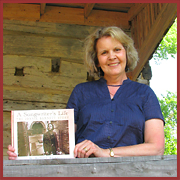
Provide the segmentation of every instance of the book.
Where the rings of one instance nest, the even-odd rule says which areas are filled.
[[[12,145],[15,149],[15,153],[18,155],[17,160],[26,159],[46,159],[69,158],[74,158],[75,137],[74,120],[74,109],[50,109],[46,110],[15,110],[11,111],[11,135]]]

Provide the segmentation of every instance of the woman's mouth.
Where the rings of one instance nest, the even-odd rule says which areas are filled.
[[[111,63],[107,65],[111,67],[112,67],[116,66],[120,64],[120,62],[116,62],[118,63]]]

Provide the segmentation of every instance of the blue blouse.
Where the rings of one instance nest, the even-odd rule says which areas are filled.
[[[117,91],[113,99],[111,99],[105,78],[101,78],[98,80],[90,82],[86,82],[79,84],[74,88],[67,104],[67,108],[74,108],[75,123],[77,126],[77,130],[75,136],[75,140],[76,144],[86,139],[90,140],[102,148],[109,148],[139,144],[144,142],[144,133],[145,121],[155,118],[161,119],[164,121],[162,113],[160,107],[159,102],[155,94],[151,88],[147,85],[132,81],[130,79],[124,80],[122,85]]]

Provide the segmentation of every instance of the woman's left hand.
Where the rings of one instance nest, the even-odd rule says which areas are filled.
[[[89,140],[85,140],[75,146],[74,152],[74,156],[80,158],[87,158],[93,155],[96,157],[109,157],[109,149],[103,149],[98,146],[91,141]]]

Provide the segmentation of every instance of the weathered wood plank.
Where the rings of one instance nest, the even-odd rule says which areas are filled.
[[[71,62],[64,61],[60,59],[58,59],[60,62],[59,72],[56,73],[52,72],[52,65],[53,63],[51,58],[46,58],[31,56],[27,56],[9,55],[4,55],[3,58],[3,68],[4,70],[3,75],[6,76],[14,76],[15,72],[15,67],[18,68],[23,68],[24,78],[26,77],[24,76],[43,76],[41,77],[43,80],[44,75],[48,76],[51,78],[57,75],[58,79],[60,75],[66,77],[74,78],[75,75],[77,77],[75,78],[85,79],[87,74],[86,72],[87,72],[85,68],[84,69],[84,64],[75,63]]]
[[[159,155],[155,156],[129,156],[123,157],[107,158],[103,157],[95,158],[97,157],[89,158],[77,158],[59,159],[50,159],[46,160],[44,159],[30,160],[12,161],[14,160],[6,161],[5,161],[4,165],[9,166],[17,165],[21,165],[22,163],[28,165],[32,165],[32,163],[38,165],[50,165],[52,164],[57,165],[62,164],[60,165],[67,164],[82,164],[107,163],[113,163],[130,162],[139,161],[143,162],[152,161],[157,161],[162,160],[166,161],[173,160],[177,161],[177,155]]]
[[[10,130],[11,128],[11,123],[10,118],[11,120],[11,115],[10,111],[3,111],[3,130]]]
[[[84,24],[84,10],[79,8],[76,8],[60,7],[46,6],[46,13],[44,13],[41,17],[40,22],[49,22],[58,23],[75,24]]]
[[[7,149],[8,145],[11,144],[11,130],[3,130],[3,149]]]
[[[44,36],[52,36],[52,37],[56,36],[60,37],[76,39],[80,40],[84,40],[87,36],[93,32],[98,28],[101,27],[93,26],[86,26],[76,25],[70,24],[72,25],[66,24],[53,23],[41,22],[23,21],[13,20],[3,20],[3,25],[4,35],[7,34],[17,34],[18,31],[20,36],[21,34],[23,37],[23,32],[25,33],[38,34],[36,35],[41,34]],[[127,34],[130,36],[131,36],[131,32],[129,30],[125,30],[126,34]],[[82,49],[83,48],[79,49],[82,50]]]
[[[138,14],[139,20],[138,22],[139,26],[139,32],[138,30],[139,38],[139,42],[140,48],[143,42],[144,26],[143,27],[144,23],[143,11],[142,11]]]
[[[4,34],[3,39],[3,53],[5,54],[9,54],[26,55],[30,56],[51,57],[58,57],[58,58],[62,57],[72,59],[77,59],[82,60],[83,58],[83,50],[82,46],[83,46],[82,42],[79,40],[70,39],[57,37],[47,37],[28,35],[24,36],[15,34],[9,35],[11,34]]]
[[[151,19],[150,10],[150,6],[149,4],[146,8],[148,9],[145,11],[146,15],[147,29],[145,36],[145,39],[151,27]]]
[[[140,16],[137,16],[137,33],[138,31],[137,36],[138,47],[141,47],[141,27],[140,20]]]
[[[124,29],[129,29],[128,18],[127,13],[115,12],[106,11],[100,10],[93,10],[93,13],[89,16],[88,20],[84,21],[84,9],[78,8],[60,7],[46,6],[46,10],[44,14],[40,17],[40,5],[28,4],[19,4],[17,5],[12,3],[10,7],[7,3],[2,10],[6,11],[4,13],[4,19],[28,20],[32,21],[49,22],[56,23],[75,24],[82,25],[103,26],[107,26],[113,25],[120,26]],[[37,6],[37,10],[32,9],[32,5]],[[30,8],[30,12],[28,11]]]
[[[92,158],[68,159],[40,160],[42,161],[37,160],[25,161],[26,160],[18,161],[10,161],[4,160],[3,163],[3,171],[4,177],[15,177],[19,176],[24,177],[177,177],[177,156],[143,156],[141,157],[132,157],[110,158]]]
[[[13,31],[26,32],[36,34],[41,34],[51,36],[57,36],[79,39],[85,39],[87,36],[98,28],[97,26],[86,26],[70,24],[62,24],[56,23],[40,22],[26,21],[12,20],[3,20],[3,30],[9,30]]]
[[[157,6],[157,5],[155,2],[154,7],[154,11],[155,21],[158,15]]]
[[[8,148],[3,148],[3,160],[8,160],[7,149]]]
[[[3,91],[3,99],[6,100],[11,100],[18,101],[18,100],[34,102],[38,102],[61,103],[67,103],[68,99],[69,99],[70,91],[69,92],[65,92],[62,94],[59,92],[57,90],[55,94],[55,91],[51,91],[51,89],[45,89],[45,87],[43,92],[43,89],[39,90],[38,88],[21,88],[17,86],[16,87],[8,86],[4,86]]]
[[[127,13],[116,12],[96,10],[92,10],[91,15],[86,19],[85,20],[85,25],[94,26],[98,24],[100,26],[117,26],[122,28],[123,29],[130,29],[130,27],[128,21],[128,17]]]
[[[155,20],[154,9],[154,4],[152,3],[150,3],[150,10],[151,14],[150,12],[151,18],[151,25],[153,25]]]
[[[3,156],[7,156],[7,148],[10,143],[11,145],[11,112],[9,111],[5,112],[3,112]],[[6,159],[8,158],[4,158],[2,159]]]
[[[138,50],[139,46],[138,41],[138,28],[137,19],[137,15],[132,21],[131,35],[134,41],[135,48]]]
[[[133,6],[134,6],[135,3],[127,3],[129,4],[125,3],[95,3],[95,4],[94,8],[99,9],[105,10],[107,9],[113,11],[117,11],[126,12]]]
[[[40,5],[36,4],[28,4],[12,3],[3,3],[3,19],[9,19],[26,20],[31,20],[35,21],[40,19]]]
[[[76,24],[82,25],[101,26],[107,26],[113,25],[120,26],[124,29],[129,29],[129,27],[127,13],[116,12],[104,11],[98,10],[94,10],[92,11],[90,16],[84,21],[84,9],[77,8],[59,7],[55,7],[47,6],[46,9],[46,13],[41,17],[40,22],[52,22],[57,23]]]
[[[147,23],[148,17],[148,6],[146,6],[142,12],[143,24],[143,42],[147,34],[148,30],[149,26],[148,28],[148,21]]]
[[[61,102],[57,103],[59,102],[40,102],[30,101],[12,100],[8,100],[4,99],[3,102],[3,111],[19,110],[23,110],[38,109],[62,109],[66,108],[66,103]],[[5,124],[8,126],[9,126],[11,125]],[[4,129],[4,126],[3,127]]]
[[[33,87],[43,91],[46,89],[51,92],[52,94],[54,89],[56,94],[57,89],[58,90],[62,92],[63,91],[68,91],[75,87],[78,83],[85,82],[87,77],[87,72],[83,64],[74,63],[65,61],[61,61],[60,66],[59,72],[55,73],[56,72],[51,72],[51,60],[53,59],[47,58],[36,57],[30,56],[26,56],[8,55],[4,55],[3,62],[3,85],[5,85],[10,86],[10,85],[22,87],[26,87],[28,88]],[[20,69],[23,68],[23,72],[24,76],[15,76],[15,69],[18,68]]]

